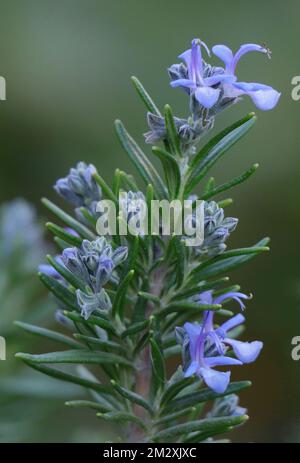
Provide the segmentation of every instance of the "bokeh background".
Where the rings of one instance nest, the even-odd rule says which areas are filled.
[[[70,167],[80,160],[94,163],[108,181],[117,166],[134,173],[116,139],[113,128],[114,118],[121,118],[139,142],[143,141],[142,133],[147,130],[144,108],[131,86],[130,75],[138,75],[160,106],[169,102],[178,116],[184,116],[186,111],[186,96],[169,88],[166,67],[176,61],[176,56],[188,47],[191,38],[199,36],[210,45],[223,42],[235,49],[246,42],[265,43],[274,51],[270,62],[261,54],[249,54],[239,65],[240,80],[264,82],[283,92],[280,103],[272,112],[258,114],[258,121],[253,130],[228,153],[214,170],[217,181],[221,182],[237,175],[256,161],[262,166],[251,180],[232,192],[234,203],[226,213],[241,219],[238,228],[231,238],[231,245],[244,246],[253,244],[263,236],[272,236],[271,253],[259,257],[232,275],[232,281],[240,283],[245,292],[253,292],[255,297],[248,305],[247,337],[264,340],[265,348],[256,364],[235,370],[235,378],[253,380],[253,387],[241,394],[241,405],[248,407],[251,420],[232,435],[233,441],[300,441],[300,364],[291,359],[291,338],[300,334],[300,184],[299,127],[300,103],[291,99],[291,77],[300,74],[299,27],[300,4],[298,0],[274,1],[213,1],[190,0],[186,3],[175,0],[0,0],[0,74],[7,80],[7,101],[0,103],[0,203],[20,195],[31,201],[42,215],[47,213],[39,206],[41,196],[55,197],[52,186],[57,178],[65,175]],[[63,397],[55,402],[42,422],[36,419],[36,441],[96,441],[102,430],[93,413],[63,410]],[[219,130],[253,109],[250,101],[245,100],[219,117],[214,130]],[[15,435],[19,418],[17,412],[10,420],[10,441],[21,439],[23,434]],[[45,399],[37,396],[32,400],[30,420],[35,420],[35,413]],[[16,348],[24,351],[24,341],[20,333]],[[6,375],[3,361],[0,365],[0,383]],[[6,364],[12,365],[15,361],[11,352]],[[26,418],[19,426],[26,426]]]

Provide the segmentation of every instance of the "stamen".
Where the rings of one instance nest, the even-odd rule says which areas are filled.
[[[272,52],[270,48],[264,43],[263,42],[262,47],[265,51],[266,54],[269,59],[271,59]]]

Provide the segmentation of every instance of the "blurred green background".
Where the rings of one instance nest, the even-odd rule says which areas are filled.
[[[166,67],[176,61],[176,56],[188,47],[191,39],[198,36],[208,44],[225,43],[234,49],[247,42],[266,43],[274,51],[270,62],[261,54],[249,54],[239,65],[239,80],[258,81],[271,85],[283,93],[278,107],[270,113],[260,113],[255,128],[227,154],[214,171],[217,181],[223,181],[237,175],[257,161],[261,166],[255,177],[232,193],[235,202],[226,213],[241,219],[237,231],[233,234],[230,245],[243,246],[254,244],[261,236],[272,236],[272,253],[260,257],[232,275],[232,282],[241,284],[244,292],[254,292],[255,298],[248,305],[248,321],[247,338],[262,339],[265,344],[263,354],[254,365],[235,370],[234,378],[253,380],[253,387],[241,395],[241,405],[248,407],[251,418],[248,424],[232,435],[234,441],[300,441],[300,364],[291,359],[291,338],[300,334],[300,221],[299,198],[300,183],[299,130],[300,103],[291,99],[291,78],[300,74],[299,27],[300,4],[298,0],[274,1],[220,1],[208,2],[193,0],[185,3],[178,0],[0,0],[0,74],[7,80],[7,101],[0,103],[0,203],[21,195],[32,201],[45,214],[39,204],[40,196],[56,197],[51,187],[57,178],[65,175],[70,167],[80,160],[93,163],[108,181],[117,166],[134,173],[116,139],[112,122],[117,117],[123,120],[140,143],[146,130],[145,112],[130,83],[132,73],[140,78],[160,106],[170,102],[178,116],[185,116],[187,100],[184,94],[169,87]],[[91,440],[91,433],[99,434],[100,426],[94,417],[62,409],[55,422],[55,440]],[[247,99],[218,118],[214,131],[219,130],[253,109],[251,102]],[[49,440],[50,425],[45,422],[37,440]],[[80,420],[81,430],[76,436],[66,431]],[[68,426],[60,416],[69,414]],[[0,382],[4,370],[0,363]],[[6,362],[15,362],[11,354]],[[18,348],[23,348],[21,335]],[[32,403],[32,411],[40,402]]]

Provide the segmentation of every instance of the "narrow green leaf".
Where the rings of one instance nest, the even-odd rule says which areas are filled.
[[[62,239],[66,242],[73,246],[81,246],[82,242],[82,239],[78,237],[71,234],[61,227],[58,226],[50,222],[46,222],[46,228],[52,233],[56,236]]]
[[[86,288],[84,283],[73,273],[63,265],[60,264],[56,259],[49,255],[47,255],[47,259],[48,261],[59,274],[75,288],[81,289],[84,293],[86,290]]]
[[[46,375],[54,378],[60,380],[72,383],[97,392],[100,393],[112,394],[113,392],[111,388],[107,386],[101,384],[95,381],[93,381],[80,377],[75,376],[65,372],[29,361],[19,356],[19,354],[16,354],[16,357],[22,360],[32,368]]]
[[[215,137],[206,145],[201,149],[199,153],[195,156],[190,165],[186,187],[185,194],[188,195],[204,176],[220,157],[224,155],[226,151],[234,145],[242,136],[246,134],[253,125],[256,120],[254,113],[250,113],[250,114],[223,131]]]
[[[160,117],[161,117],[161,114],[159,110],[146,90],[137,77],[133,76],[132,75],[131,79],[138,93],[145,105],[148,110],[152,113]]]
[[[158,319],[164,318],[171,313],[190,311],[200,312],[204,310],[219,310],[222,306],[219,304],[201,304],[193,302],[189,300],[183,300],[171,303],[166,307],[157,312],[156,315]]]
[[[73,401],[69,401],[65,402],[65,405],[69,407],[76,408],[89,408],[97,410],[103,412],[107,412],[111,410],[111,408],[107,408],[105,407],[101,404],[96,402],[85,400],[71,400]]]
[[[76,231],[81,237],[90,240],[94,240],[96,237],[96,235],[90,231],[87,227],[79,222],[71,216],[63,211],[63,210],[47,199],[43,197],[42,202],[55,216],[56,216],[69,227]]]
[[[174,235],[171,240],[172,244],[173,244],[176,258],[176,279],[177,287],[181,286],[184,280],[184,278],[186,274],[186,264],[185,245],[180,239],[178,236]]]
[[[153,414],[153,410],[151,405],[141,396],[138,394],[123,387],[118,384],[113,380],[111,380],[111,383],[115,390],[121,395],[128,400],[139,405],[147,410],[151,414]]]
[[[221,274],[239,266],[255,257],[258,253],[256,251],[252,252],[250,251],[247,253],[245,252],[241,254],[230,257],[227,253],[227,257],[215,261],[208,266],[202,267],[196,272],[194,268],[192,281],[199,281],[199,279],[206,279],[212,277],[218,276]],[[267,243],[269,242],[269,238],[265,238],[252,247],[255,248],[264,248]],[[248,248],[249,250],[252,248]]]
[[[166,104],[165,109],[165,120],[167,135],[167,140],[173,154],[179,157],[183,156],[182,155],[180,144],[180,140],[178,132],[175,123],[172,111],[170,106]]]
[[[153,146],[152,151],[155,156],[159,158],[162,164],[169,193],[171,199],[175,199],[179,192],[181,181],[181,175],[179,167],[176,159],[165,150],[157,146]]]
[[[153,439],[154,441],[171,439],[191,432],[205,432],[207,433],[215,431],[217,427],[229,427],[236,426],[243,423],[248,419],[248,415],[242,415],[240,416],[233,416],[227,417],[206,419],[198,420],[177,425],[163,430],[156,434]]]
[[[134,236],[129,248],[128,256],[124,264],[120,278],[121,282],[124,279],[131,269],[135,270],[135,267],[139,251],[140,245],[140,237],[138,236]]]
[[[106,349],[110,352],[114,352],[121,353],[126,356],[128,352],[127,352],[125,348],[117,343],[109,340],[104,340],[90,336],[79,334],[81,333],[75,333],[73,338],[78,339],[84,341],[89,344],[92,344],[99,347],[99,348]]]
[[[209,388],[205,388],[195,392],[189,394],[183,395],[179,398],[173,400],[168,403],[164,410],[164,414],[177,411],[185,408],[198,405],[198,404],[234,393],[236,393],[246,388],[251,386],[251,381],[241,381],[239,382],[234,382],[230,383],[227,389],[224,393],[220,394],[213,391]]]
[[[118,202],[118,199],[111,189],[105,181],[98,173],[94,173],[93,176],[96,182],[101,188],[106,197],[116,203]]]
[[[77,311],[79,310],[79,307],[77,303],[76,296],[54,278],[40,272],[39,275],[38,273],[40,279],[49,290],[60,300],[68,307]]]
[[[210,190],[210,191],[205,192],[201,199],[206,200],[210,198],[242,183],[245,181],[254,174],[259,166],[259,164],[253,164],[253,166],[238,177],[237,177],[230,181]]]
[[[140,191],[139,190],[139,189],[133,177],[133,176],[128,174],[123,171],[120,171],[120,177],[122,185],[126,190],[130,190],[134,192]]]
[[[125,302],[125,295],[135,272],[134,270],[130,270],[123,280],[121,281],[120,282],[116,293],[115,298],[113,303],[112,312],[114,316],[118,315],[121,319],[123,317],[123,313]]]
[[[169,423],[173,423],[177,420],[185,416],[195,410],[195,408],[194,407],[191,407],[184,409],[174,413],[172,413],[156,420],[154,421],[154,425],[157,426],[164,426]]]
[[[79,313],[73,312],[64,311],[64,315],[72,321],[82,323],[86,325],[94,325],[98,326],[107,331],[113,334],[116,334],[116,331],[113,325],[107,320],[106,319],[99,316],[90,316],[88,320],[85,320]]]
[[[141,291],[139,291],[138,294],[142,298],[155,303],[156,304],[160,304],[160,298],[157,296],[150,293],[145,292]]]
[[[115,354],[108,353],[104,352],[96,352],[85,350],[68,350],[66,351],[54,352],[43,354],[30,354],[20,353],[16,354],[16,357],[26,361],[26,360],[33,363],[37,364],[43,363],[47,364],[51,363],[76,364],[117,364],[129,366],[132,366],[132,363],[122,357]]]
[[[97,417],[98,417],[110,422],[115,422],[119,424],[123,422],[133,422],[144,430],[147,430],[147,428],[143,421],[135,415],[129,413],[123,412],[110,412],[106,413],[97,413]]]
[[[229,198],[222,200],[218,202],[217,203],[220,208],[224,208],[229,206],[233,203],[233,199],[232,198]]]
[[[55,331],[43,328],[37,326],[22,322],[18,321],[15,321],[14,324],[20,328],[31,334],[36,335],[53,340],[54,341],[62,343],[76,349],[82,349],[82,345],[71,338]]]
[[[153,371],[155,375],[161,384],[165,383],[166,377],[166,373],[164,356],[158,344],[154,338],[150,338],[150,342],[151,348],[150,354]]]
[[[180,380],[175,382],[168,385],[167,386],[162,396],[161,401],[161,406],[164,406],[177,395],[187,387],[194,383],[195,382],[195,378],[196,377],[192,376],[191,377],[183,378]]]
[[[134,335],[142,331],[148,327],[150,322],[149,320],[143,320],[145,321],[138,322],[133,324],[121,334],[121,337],[124,338],[131,335]]]
[[[116,131],[121,144],[131,160],[134,164],[146,184],[152,184],[154,188],[155,194],[158,198],[167,198],[166,191],[162,180],[156,170],[147,157],[140,148],[130,135],[129,135],[121,121],[117,120],[115,123]]]
[[[215,186],[215,181],[214,177],[211,177],[207,182],[204,189],[204,195],[208,194],[212,191],[214,190]],[[200,199],[204,199],[203,197]]]

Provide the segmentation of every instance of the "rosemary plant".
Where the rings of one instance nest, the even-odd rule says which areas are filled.
[[[153,145],[151,154],[161,162],[163,176],[129,134],[121,121],[115,123],[117,136],[145,185],[144,191],[140,191],[133,176],[116,169],[111,186],[103,179],[94,166],[81,162],[54,185],[56,192],[70,204],[74,213],[67,213],[46,198],[43,203],[60,223],[47,223],[48,230],[53,233],[60,254],[48,257],[48,264],[41,267],[40,279],[54,295],[57,307],[56,318],[62,330],[54,331],[27,324],[20,324],[26,331],[51,339],[56,347],[54,352],[35,355],[20,353],[16,356],[36,370],[53,377],[83,386],[91,396],[85,400],[73,400],[66,403],[69,407],[89,407],[95,410],[98,418],[114,424],[117,435],[125,442],[206,442],[247,421],[246,410],[238,406],[238,392],[250,386],[250,381],[230,382],[230,371],[220,371],[217,367],[240,365],[255,361],[262,347],[261,341],[244,342],[237,339],[242,333],[244,302],[251,297],[241,292],[238,285],[228,285],[228,272],[269,249],[267,237],[251,247],[228,250],[226,241],[239,223],[236,218],[225,216],[225,208],[233,202],[230,198],[219,199],[215,198],[248,179],[257,170],[257,163],[227,183],[216,185],[213,178],[205,179],[211,168],[254,124],[256,117],[251,113],[224,130],[205,144],[202,140],[212,127],[218,114],[239,101],[243,95],[248,95],[260,110],[270,110],[277,104],[280,94],[267,85],[237,81],[236,68],[239,59],[248,52],[255,51],[271,56],[266,47],[253,44],[243,45],[236,54],[223,44],[212,47],[213,53],[224,62],[224,67],[214,67],[203,60],[202,51],[211,54],[204,42],[195,38],[190,49],[180,55],[181,63],[172,65],[168,70],[172,87],[181,87],[187,95],[188,113],[186,118],[176,118],[168,104],[161,112],[138,79],[132,78],[134,86],[146,107],[149,130],[145,135],[145,142]],[[139,225],[146,204],[148,224],[152,218],[151,205],[155,201],[191,200],[192,207],[188,222],[197,226],[198,199],[202,201],[204,238],[196,246],[187,246],[185,234],[163,234],[161,221],[155,235],[143,232],[123,234],[125,208],[125,225],[132,221]],[[113,203],[118,211],[116,228],[105,236],[99,236],[98,222],[105,224],[109,218],[98,205],[104,199]],[[231,310],[236,302],[239,310],[235,316]],[[72,364],[68,368],[51,364]]]

